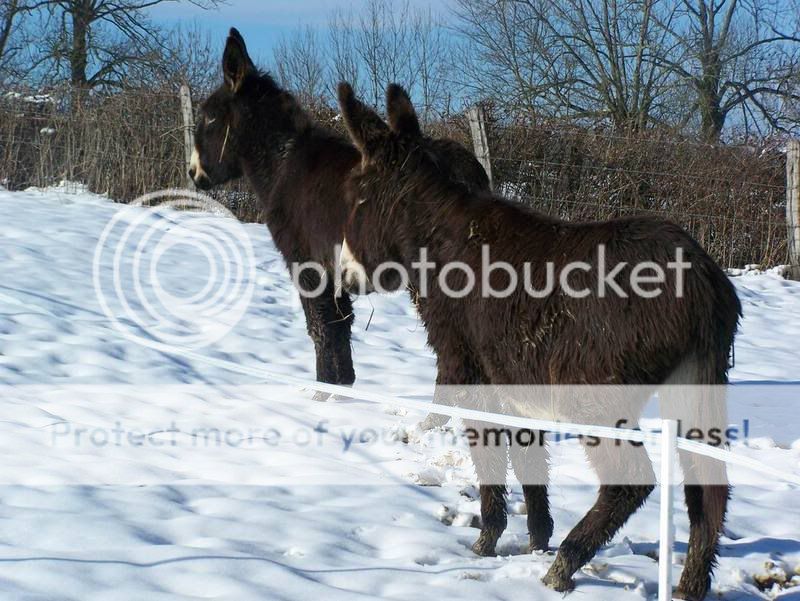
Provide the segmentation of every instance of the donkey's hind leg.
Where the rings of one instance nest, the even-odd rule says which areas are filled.
[[[597,501],[582,520],[576,525],[561,544],[556,559],[542,581],[549,587],[562,592],[574,589],[573,574],[593,557],[599,549],[611,539],[637,509],[641,507],[654,488],[655,477],[650,460],[644,448],[625,443],[618,445],[615,441],[603,440],[595,446],[591,441],[583,444],[588,458],[600,478],[601,484]]]
[[[716,564],[719,537],[723,527],[730,491],[725,463],[701,455],[680,451],[679,455],[684,476],[685,499],[690,521],[690,533],[685,564],[674,598],[698,601],[705,597],[710,587],[713,568]],[[728,426],[726,389],[724,385],[726,379],[727,357],[722,353],[719,357],[697,362],[687,361],[669,378],[668,385],[659,391],[662,417],[679,421],[684,432],[696,434],[704,441],[718,447],[728,442],[723,435]]]
[[[350,297],[345,294],[336,295],[333,283],[329,281],[322,293],[314,298],[300,297],[305,314],[308,333],[315,345],[316,361],[316,381],[350,386],[355,380],[351,351],[351,328],[353,321],[353,311]],[[313,283],[304,283],[309,291],[315,289]],[[323,400],[330,395],[324,395]]]
[[[545,551],[549,549],[549,542],[553,532],[554,524],[551,516],[548,495],[549,467],[549,454],[543,438],[545,433],[531,430],[512,430],[509,453],[513,470],[522,487],[527,511],[527,523],[530,540],[529,551]]]
[[[474,435],[474,443],[469,447],[480,486],[481,516],[481,531],[479,537],[472,547],[473,552],[481,556],[495,556],[497,542],[506,528],[507,524],[506,497],[506,477],[508,464],[507,433],[502,427],[482,422],[464,420],[464,427]]]
[[[693,601],[700,601],[705,598],[711,583],[711,574],[717,558],[719,537],[724,521],[729,495],[729,487],[722,485],[684,485],[685,495],[690,521],[690,533],[687,557],[679,585],[673,597]]]
[[[728,484],[725,464],[702,456],[694,456],[681,452],[681,463],[685,478],[685,498],[690,521],[690,533],[686,561],[678,587],[672,597],[692,601],[700,601],[705,598],[711,583],[711,575],[717,560],[719,537],[723,527],[730,493]]]

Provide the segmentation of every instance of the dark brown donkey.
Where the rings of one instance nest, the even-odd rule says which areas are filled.
[[[347,214],[344,202],[344,183],[347,175],[360,159],[360,155],[346,138],[314,122],[290,93],[280,88],[268,74],[260,72],[249,58],[244,41],[237,30],[231,28],[222,59],[224,82],[200,107],[195,137],[196,146],[189,175],[200,189],[208,189],[244,175],[258,197],[263,214],[276,246],[288,264],[311,262],[323,265],[333,274],[335,248],[341,241],[341,234]],[[315,345],[317,381],[349,385],[355,380],[350,343],[353,314],[350,296],[334,297],[334,277],[329,277],[323,293],[314,298],[302,297],[308,332]],[[473,189],[489,189],[487,176],[472,154],[457,143],[447,140],[430,140],[431,145],[442,159],[439,167],[444,176],[456,179]],[[305,290],[317,290],[319,273],[304,269],[300,283]]]
[[[428,288],[419,310],[447,381],[465,384],[540,385],[551,391],[558,385],[603,385],[602,390],[635,390],[632,404],[623,409],[590,395],[571,406],[559,406],[560,419],[605,424],[615,411],[637,420],[651,388],[666,383],[717,385],[727,383],[728,360],[740,314],[740,304],[731,282],[699,245],[676,224],[653,218],[629,218],[607,222],[575,224],[548,217],[486,193],[476,193],[441,177],[429,142],[420,136],[416,115],[407,95],[398,85],[386,90],[391,129],[375,113],[355,98],[349,84],[340,85],[339,102],[350,136],[362,154],[361,166],[352,175],[348,190],[350,210],[341,257],[345,287],[361,287],[366,280],[385,289],[407,285],[415,295]],[[561,592],[574,587],[572,575],[595,554],[645,501],[654,487],[655,477],[644,447],[623,443],[596,444],[591,438],[582,440],[589,461],[600,477],[601,485],[595,506],[567,536],[543,582]],[[708,591],[729,494],[724,465],[697,455],[681,455],[691,530],[687,557],[676,596],[686,599],[701,600]],[[470,444],[481,488],[482,531],[473,549],[480,554],[492,554],[506,523],[504,496],[505,456],[483,444]],[[487,276],[495,290],[503,290],[512,280],[506,271],[488,273],[482,258],[487,248],[493,262],[504,262],[519,274],[528,268],[533,291],[542,291],[551,265],[557,275],[570,274],[564,285],[537,298],[521,285],[500,299],[469,288],[462,268],[444,272],[444,265],[467,265],[479,283]],[[526,481],[546,483],[543,452],[517,444],[510,449],[512,466],[521,480],[526,500],[544,490],[525,486]],[[703,402],[690,408],[703,423],[727,427],[721,386],[704,386]],[[588,294],[600,271],[601,247],[604,265],[622,267],[614,280],[622,293]],[[632,276],[643,263],[650,270],[661,269],[666,278],[658,296],[650,296],[653,286],[636,286]],[[529,508],[529,527],[532,543],[548,532],[547,516],[531,516]],[[679,395],[661,397],[662,413],[674,415],[686,399]],[[424,283],[419,267],[420,249],[427,248],[429,262],[435,265]],[[404,267],[406,279],[386,269],[388,260]],[[447,293],[448,289],[468,293],[459,299]],[[503,481],[497,482],[497,462],[502,463]],[[467,428],[481,432],[485,425],[472,423]],[[531,406],[528,415],[537,416],[540,408]]]

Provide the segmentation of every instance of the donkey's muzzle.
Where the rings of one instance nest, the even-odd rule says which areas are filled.
[[[355,258],[346,240],[344,240],[341,249],[339,259],[339,267],[342,287],[347,293],[358,295],[368,294],[374,291],[364,268]]]
[[[208,190],[213,187],[213,184],[206,174],[201,170],[198,175],[198,171],[195,167],[191,167],[188,172],[189,176],[194,183],[196,187],[202,190]]]

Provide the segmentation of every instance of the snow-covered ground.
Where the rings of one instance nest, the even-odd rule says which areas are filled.
[[[139,344],[149,336],[145,300],[154,298],[148,271],[142,276],[143,296],[130,299],[130,309],[144,321],[110,319],[95,288],[113,296],[115,271],[95,251],[106,227],[124,208],[83,190],[66,188],[0,194],[0,600],[317,599],[561,599],[538,582],[553,559],[553,553],[525,555],[525,511],[519,487],[511,485],[509,526],[495,558],[478,558],[470,550],[479,508],[466,446],[449,432],[422,433],[414,426],[423,416],[350,399],[315,402],[311,393],[224,368],[229,364],[313,379],[313,351],[286,269],[262,226],[243,226],[253,245],[253,297],[229,332],[196,351],[217,361],[215,365],[162,352],[157,346]],[[770,384],[777,393],[755,403],[734,399],[730,421],[748,424],[750,442],[734,444],[734,450],[800,475],[800,407],[790,383],[800,384],[800,285],[766,274],[734,277],[745,311],[732,377],[738,384]],[[726,600],[771,598],[757,589],[754,577],[800,574],[800,491],[761,475],[733,467],[734,494],[713,592]],[[406,297],[358,299],[354,346],[358,385],[422,399],[431,392],[435,369],[422,329]],[[654,599],[657,575],[658,503],[656,495],[578,577],[575,599]],[[556,527],[552,550],[593,502],[595,489],[577,443],[554,445],[551,496]],[[185,297],[201,291],[210,273],[207,258],[195,247],[175,247],[157,260],[157,279],[168,294]],[[102,244],[121,251],[122,262],[148,250],[112,230]],[[677,563],[685,555],[688,525],[684,512],[677,512]],[[800,599],[800,588],[774,587],[781,599]],[[174,224],[197,217],[175,213]],[[123,291],[135,288],[135,280],[125,281]],[[135,221],[136,209],[121,221]]]

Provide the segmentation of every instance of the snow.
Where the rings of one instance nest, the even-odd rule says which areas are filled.
[[[470,551],[480,506],[466,444],[451,430],[421,432],[416,425],[421,415],[350,399],[313,400],[313,391],[290,388],[138,343],[149,332],[144,300],[156,298],[153,282],[142,276],[142,293],[127,300],[143,321],[117,323],[104,311],[93,280],[105,291],[114,291],[114,270],[94,252],[109,223],[129,209],[66,181],[56,188],[0,193],[0,456],[0,591],[3,600],[186,599],[410,599],[425,598],[454,599],[562,599],[539,583],[553,559],[556,546],[594,501],[593,477],[575,440],[553,446],[551,499],[556,527],[551,553],[525,554],[525,508],[519,486],[511,484],[508,530],[500,541],[498,558],[478,558]],[[745,310],[732,377],[736,390],[768,389],[771,395],[733,394],[731,423],[749,422],[749,440],[735,444],[733,450],[800,475],[800,413],[792,402],[800,361],[800,285],[772,274],[745,270],[734,279]],[[713,592],[725,599],[798,598],[789,584],[800,567],[800,492],[770,478],[733,467],[735,488]],[[254,265],[237,276],[255,282],[253,297],[231,330],[197,351],[218,361],[313,379],[314,355],[291,281],[263,226],[245,225],[241,228],[253,249]],[[353,347],[359,386],[420,399],[429,398],[436,367],[409,299],[400,296],[359,298]],[[575,598],[609,600],[656,598],[659,499],[656,494],[578,576]],[[200,250],[183,245],[166,250],[157,262],[158,285],[170,294],[192,296],[203,289],[214,267]],[[677,569],[686,553],[688,519],[677,511]],[[133,256],[140,241],[112,232],[107,242]],[[166,210],[164,217],[177,229],[198,223],[198,216]],[[224,216],[213,216],[221,230],[229,226]]]
[[[41,94],[27,95],[19,92],[11,91],[4,94],[6,99],[19,101],[38,105],[55,103],[55,100],[53,96],[46,94]]]

